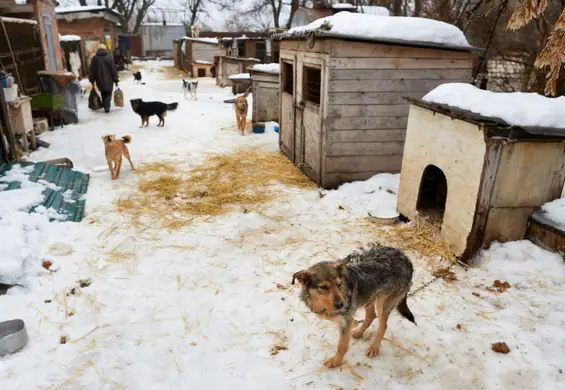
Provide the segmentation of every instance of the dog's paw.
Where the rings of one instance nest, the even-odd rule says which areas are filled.
[[[352,333],[352,337],[355,339],[361,339],[363,337],[364,333],[365,330],[361,328],[356,328]]]
[[[370,357],[374,357],[378,356],[380,352],[380,348],[378,347],[376,347],[370,346],[367,351],[366,354],[366,356]]]
[[[335,356],[325,361],[324,365],[329,368],[334,368],[339,367],[342,363],[343,365],[343,358],[341,357]]]

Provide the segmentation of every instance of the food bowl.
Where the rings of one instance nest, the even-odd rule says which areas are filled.
[[[258,134],[263,134],[265,131],[265,124],[261,123],[256,123],[252,125],[252,129],[253,133]]]
[[[379,213],[371,214],[369,211],[368,214],[372,221],[380,225],[392,225],[398,222],[400,214],[396,213],[392,213],[380,214]]]
[[[24,321],[20,319],[17,319],[0,323],[0,356],[4,356],[16,352],[25,346],[28,341],[28,337]]]

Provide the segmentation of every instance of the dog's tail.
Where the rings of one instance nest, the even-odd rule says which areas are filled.
[[[126,144],[131,142],[132,137],[128,135],[123,137],[122,138],[123,142]]]
[[[176,110],[178,106],[178,102],[174,102],[176,103],[167,104],[167,109],[168,111],[172,111]]]
[[[405,295],[402,299],[397,306],[397,309],[401,315],[416,325],[417,325],[414,316],[408,307],[407,302],[407,295]]]

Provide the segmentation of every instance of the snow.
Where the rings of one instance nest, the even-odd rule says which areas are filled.
[[[59,34],[59,40],[62,41],[80,41],[81,39],[81,37],[76,35],[63,35]]]
[[[40,180],[36,183],[29,180],[29,176],[34,166],[23,167],[17,163],[0,178],[3,183],[21,182],[20,189],[7,190],[4,185],[0,192],[0,246],[2,250],[2,261],[0,261],[0,283],[12,285],[18,284],[27,286],[34,278],[34,274],[40,264],[40,257],[46,249],[43,240],[48,231],[57,231],[53,224],[48,223],[50,217],[63,221],[65,217],[52,210],[48,210],[43,206],[37,207],[33,214],[28,214],[29,210],[43,202],[44,198],[43,192],[46,188],[50,188],[53,184]]]
[[[180,38],[183,40],[190,40],[196,42],[206,43],[215,44],[219,44],[219,42],[217,38],[193,38],[185,36],[185,37]]]
[[[359,7],[358,12],[365,13],[363,14],[368,14],[380,16],[391,16],[391,13],[389,9],[385,7],[381,6],[367,6],[363,5],[365,6]]]
[[[493,92],[479,89],[472,85],[461,83],[449,83],[440,85],[423,97],[424,101],[441,104],[445,104],[486,116],[499,118],[514,126],[530,127],[542,127],[565,128],[565,97],[550,98],[534,93],[525,93],[517,92],[511,93]]]
[[[332,371],[322,367],[323,360],[335,352],[338,337],[335,323],[318,320],[300,303],[298,286],[291,286],[291,274],[319,261],[339,259],[360,246],[383,238],[366,227],[365,218],[369,212],[384,217],[395,214],[398,175],[378,175],[366,181],[347,184],[334,191],[278,186],[278,198],[255,211],[236,210],[225,216],[199,220],[178,231],[162,230],[153,225],[137,232],[115,208],[115,201],[136,190],[141,173],[132,173],[125,162],[119,180],[111,181],[107,168],[101,136],[111,131],[118,136],[131,135],[130,153],[136,166],[151,162],[170,162],[180,169],[206,165],[206,157],[248,147],[278,151],[278,133],[238,135],[232,105],[222,103],[232,95],[207,78],[200,79],[197,101],[185,100],[177,79],[168,79],[165,73],[152,70],[159,62],[141,68],[146,85],[134,84],[129,72],[122,73],[120,87],[128,98],[180,103],[178,110],[168,113],[164,128],[157,128],[153,117],[148,128],[141,128],[129,105],[106,114],[87,110],[87,97],[80,100],[81,123],[40,135],[51,147],[33,152],[29,158],[38,161],[67,156],[79,170],[91,173],[84,220],[80,223],[48,222],[46,216],[11,210],[0,219],[2,262],[6,248],[25,262],[24,288],[16,287],[0,298],[0,321],[20,318],[25,321],[30,341],[20,352],[0,358],[0,389],[68,388],[73,389],[335,389],[531,389],[550,390],[563,388],[563,377],[565,270],[561,257],[545,251],[526,241],[491,245],[469,269],[454,267],[458,282],[435,281],[407,301],[418,322],[417,327],[393,313],[379,357],[370,360],[364,353],[377,326],[373,323],[365,340],[353,340],[344,367]],[[413,291],[434,279],[429,265],[432,261],[410,252],[415,269]],[[512,287],[503,294],[486,289],[496,280],[507,281]],[[504,340],[512,351],[507,355],[494,354],[490,344]],[[270,349],[277,344],[289,348],[271,357]],[[53,273],[40,267],[43,259],[52,262]],[[91,279],[89,287],[79,287],[79,280]],[[66,336],[70,342],[61,345],[60,336]],[[15,171],[12,178],[27,174]]]
[[[209,61],[199,60],[193,60],[193,63],[197,64],[208,65],[213,65],[213,63]]]
[[[333,28],[326,32],[337,35],[356,37],[362,39],[384,40],[389,39],[411,42],[456,46],[463,48],[471,48],[463,32],[455,26],[444,22],[429,19],[413,17],[394,17],[374,15],[343,11],[334,15],[319,19],[305,26],[296,27],[289,30],[285,35],[291,36],[318,28],[326,21],[330,23]]]
[[[355,9],[355,7],[353,4],[347,3],[338,3],[340,4],[335,4],[331,7],[334,9],[341,9],[339,10],[348,9]]]
[[[542,206],[542,210],[547,218],[559,225],[565,230],[565,198],[561,198],[547,203]]]
[[[248,73],[242,73],[240,74],[235,74],[231,76],[229,76],[229,79],[234,80],[244,80],[252,78],[250,77],[252,76]]]
[[[106,10],[106,6],[97,6],[91,5],[93,6],[74,6],[56,7],[54,11],[58,14],[69,13],[79,12],[100,11]]]
[[[268,64],[257,64],[252,67],[252,70],[255,71],[267,73],[278,74],[280,73],[280,64],[278,63],[272,63]]]

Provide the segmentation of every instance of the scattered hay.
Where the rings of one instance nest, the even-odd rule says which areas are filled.
[[[141,174],[154,173],[162,173],[173,174],[177,172],[177,169],[175,165],[162,162],[153,162],[155,163],[150,163],[139,165],[141,166],[136,167],[136,172]]]
[[[226,215],[238,208],[248,210],[258,207],[277,198],[276,185],[282,185],[303,188],[313,188],[314,184],[306,177],[287,159],[280,153],[251,148],[237,151],[231,154],[210,156],[207,162],[186,172],[178,172],[165,163],[152,164],[139,170],[141,174],[147,175],[139,181],[137,192],[133,193],[117,202],[117,211],[130,217],[133,225],[145,228],[152,226],[163,227],[174,230],[190,224],[197,217]],[[163,173],[157,177],[154,173]]]
[[[507,354],[510,352],[510,348],[508,346],[505,342],[498,342],[491,345],[491,348],[494,352],[502,354]]]
[[[270,348],[270,355],[273,356],[278,355],[280,351],[284,351],[288,350],[288,347],[280,345],[275,345]]]
[[[430,262],[439,257],[447,261],[452,264],[456,263],[461,264],[455,256],[448,243],[440,237],[440,223],[436,218],[419,216],[413,224],[406,224],[398,226],[386,227],[379,226],[370,221],[370,218],[366,218],[367,225],[372,229],[375,229],[378,235],[387,245],[391,245],[400,249],[416,252],[429,259]]]

